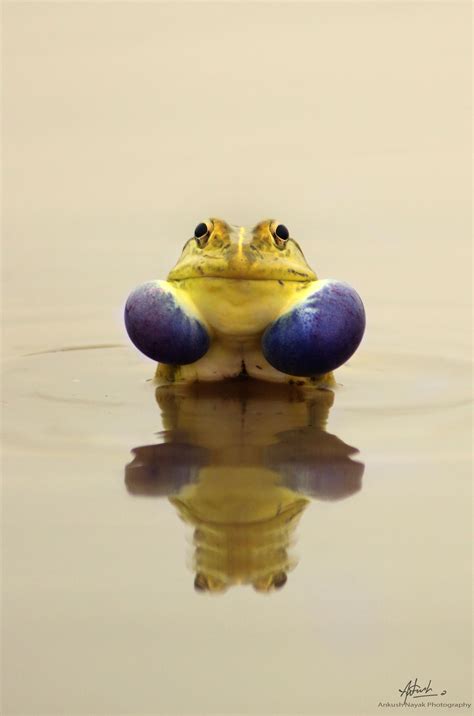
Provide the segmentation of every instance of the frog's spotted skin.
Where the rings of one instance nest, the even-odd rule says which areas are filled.
[[[331,371],[347,360],[357,347],[363,335],[365,319],[362,303],[354,290],[345,284],[333,280],[319,281],[314,271],[309,267],[299,246],[288,234],[286,228],[272,220],[264,220],[252,228],[234,226],[214,217],[196,227],[196,236],[186,242],[181,256],[165,281],[148,282],[134,291],[127,301],[125,319],[130,338],[141,351],[159,361],[157,377],[160,382],[212,381],[244,375],[268,381],[330,386],[335,382]]]

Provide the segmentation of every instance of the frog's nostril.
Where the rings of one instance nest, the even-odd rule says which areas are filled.
[[[260,251],[258,247],[252,244],[250,246],[250,250],[260,258],[262,259],[264,258],[264,254]]]

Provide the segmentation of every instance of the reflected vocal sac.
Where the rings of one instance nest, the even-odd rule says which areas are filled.
[[[235,585],[251,585],[260,593],[282,588],[296,561],[291,549],[297,524],[310,500],[338,500],[351,496],[361,488],[364,465],[352,458],[358,451],[324,429],[335,396],[331,390],[314,390],[309,394],[295,386],[266,384],[248,379],[205,384],[158,387],[156,398],[162,413],[164,429],[160,436],[163,442],[133,448],[133,460],[125,467],[125,482],[129,494],[168,498],[175,507],[181,519],[193,528],[193,561],[196,590],[219,593]]]

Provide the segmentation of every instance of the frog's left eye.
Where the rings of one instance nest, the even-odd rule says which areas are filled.
[[[200,222],[196,227],[194,231],[194,236],[198,242],[201,247],[206,243],[209,237],[212,230],[212,226],[211,222]]]
[[[277,223],[278,222],[274,222],[271,226],[271,231],[274,238],[280,245],[288,240],[290,235],[288,229],[285,225]]]

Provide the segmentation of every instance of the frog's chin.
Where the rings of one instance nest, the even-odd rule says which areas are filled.
[[[202,323],[212,332],[216,332],[225,336],[229,335],[242,337],[255,336],[264,332],[267,326],[277,318],[289,303],[298,299],[299,295],[304,294],[307,284],[300,282],[291,282],[272,280],[255,280],[215,277],[209,278],[205,277],[169,282],[190,301]]]

